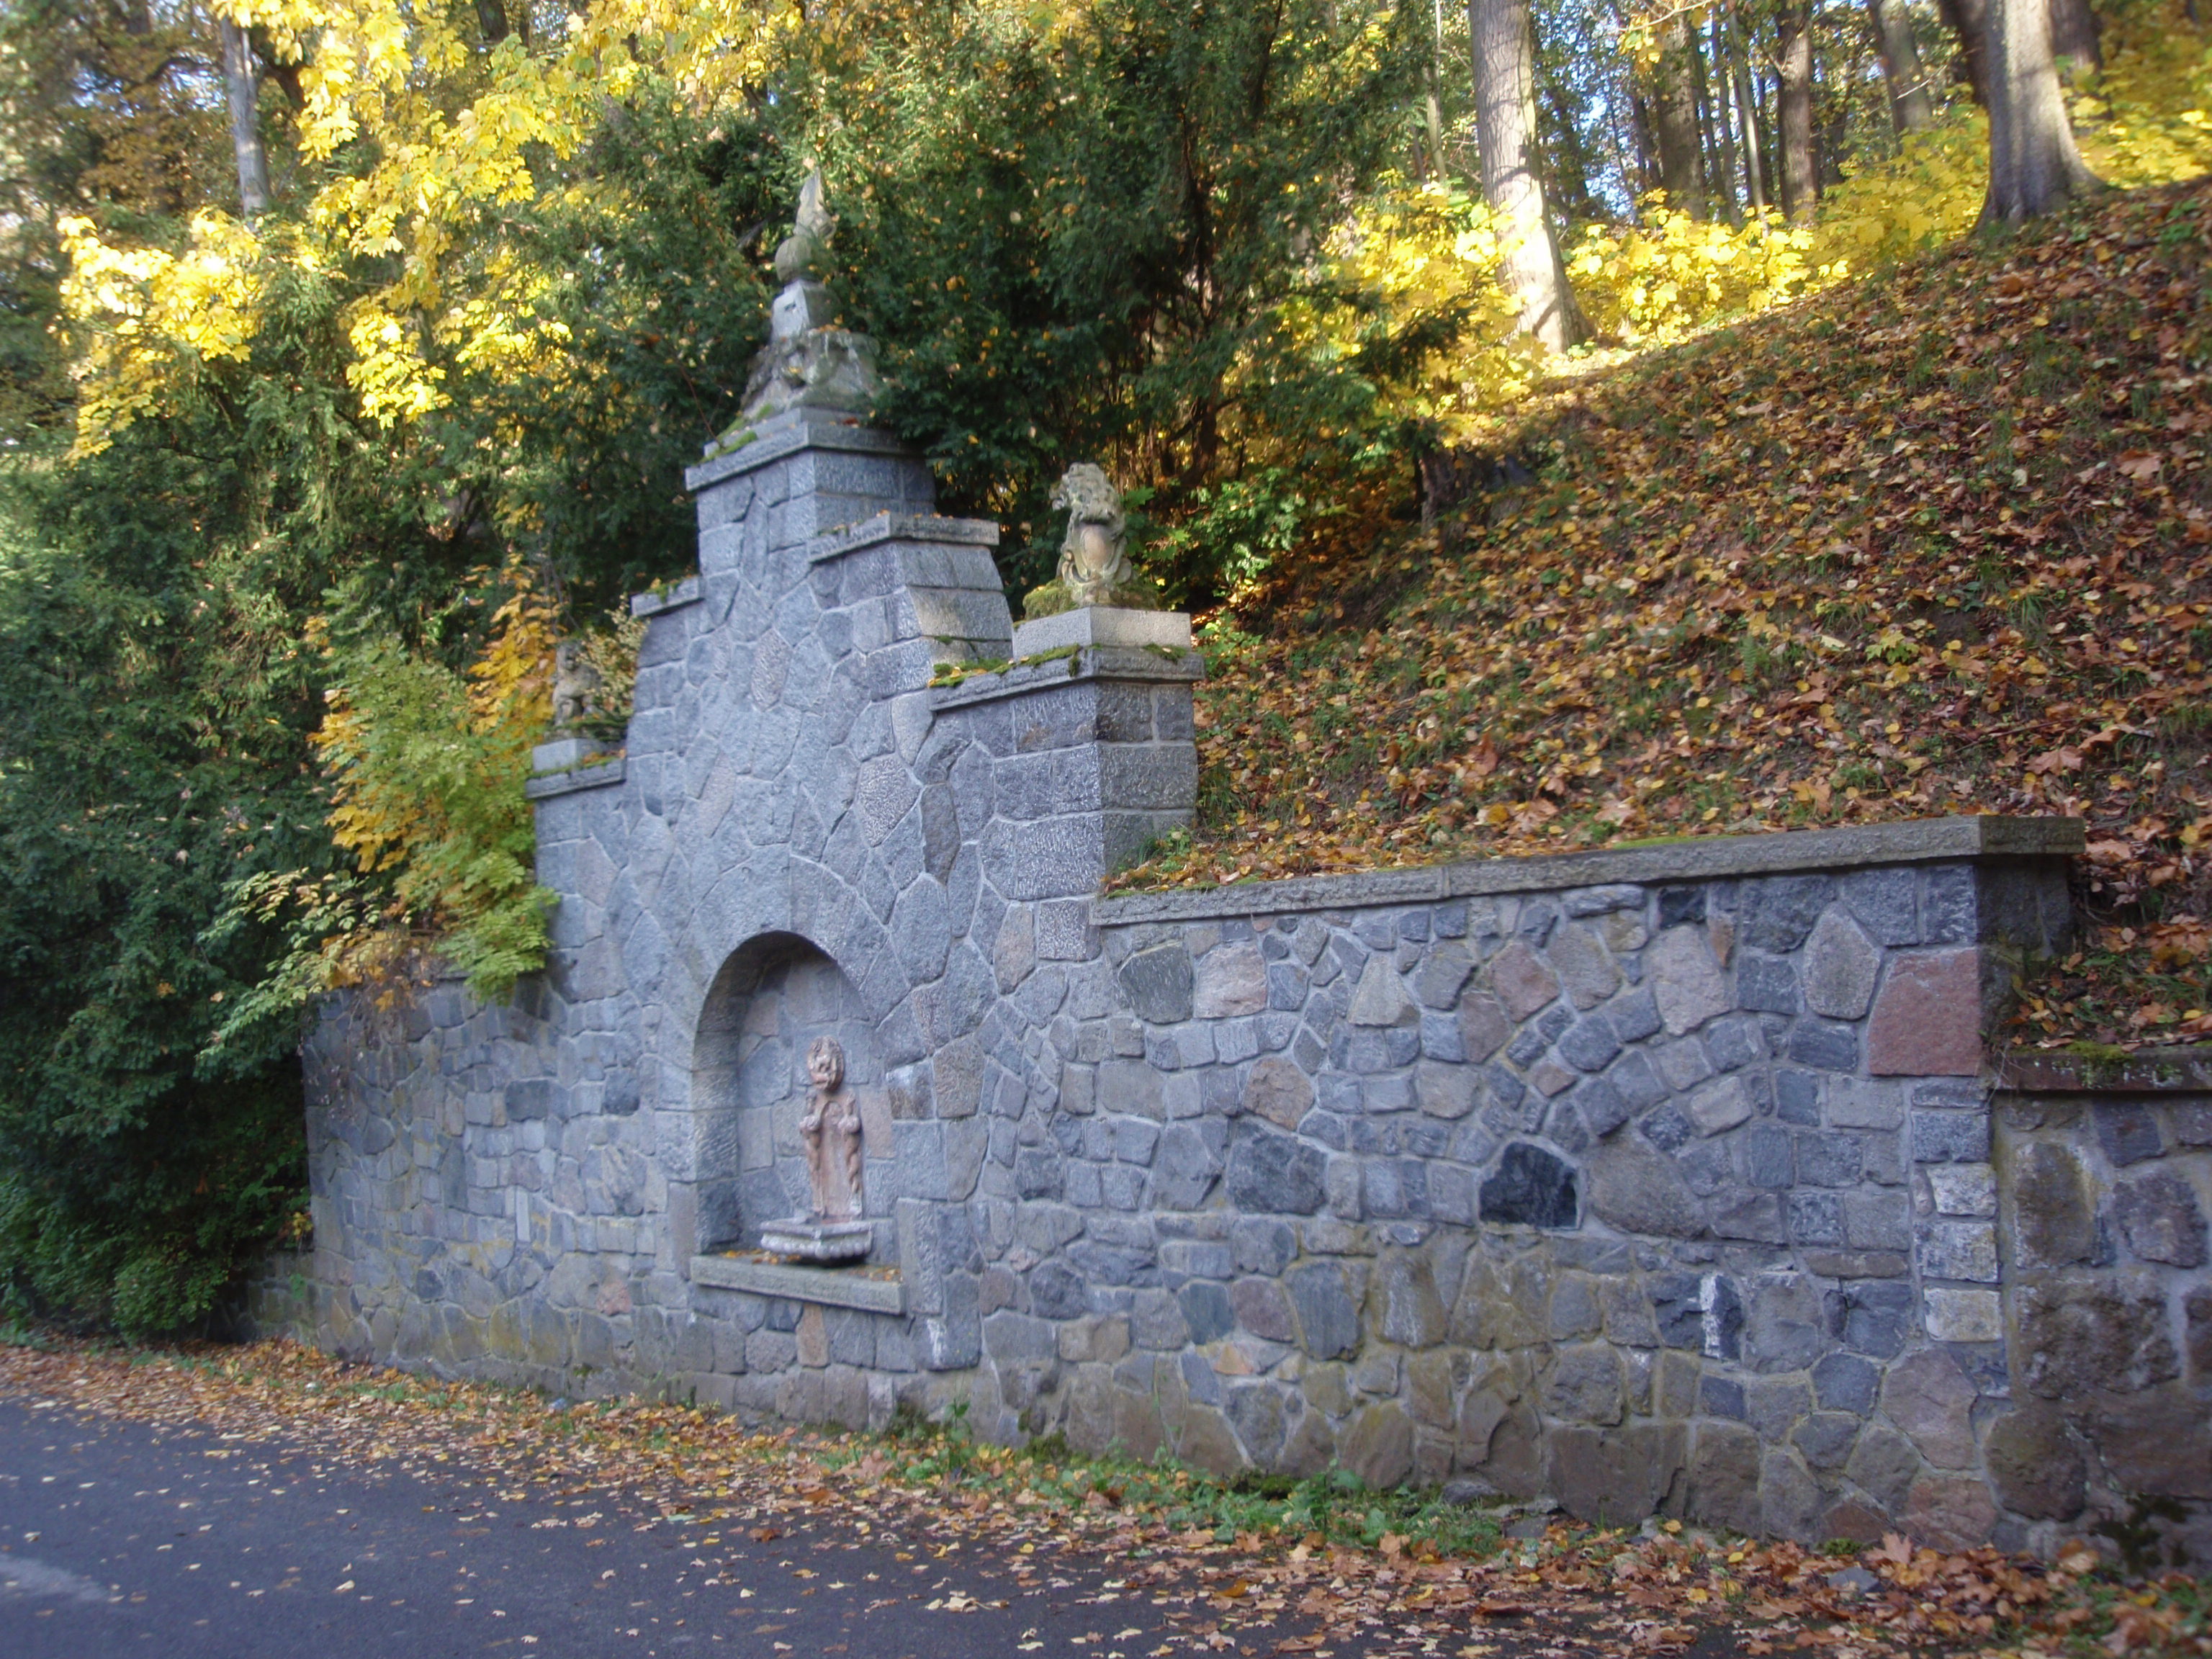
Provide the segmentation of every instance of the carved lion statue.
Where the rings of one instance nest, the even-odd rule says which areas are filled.
[[[1120,493],[1097,464],[1079,463],[1068,468],[1050,498],[1052,507],[1067,509],[1069,519],[1056,574],[1075,605],[1111,604],[1114,592],[1135,582],[1138,575],[1126,551],[1127,522]]]

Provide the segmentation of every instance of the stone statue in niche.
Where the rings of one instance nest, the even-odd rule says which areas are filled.
[[[772,1253],[808,1262],[831,1264],[864,1259],[873,1244],[873,1226],[864,1217],[862,1116],[857,1095],[846,1083],[843,1048],[833,1036],[817,1036],[807,1049],[806,1064],[811,1086],[798,1127],[806,1165],[810,1191],[810,1212],[806,1215],[765,1224],[761,1230],[761,1246]]]
[[[854,1092],[844,1085],[845,1059],[841,1044],[827,1036],[817,1038],[807,1052],[807,1068],[814,1087],[799,1127],[805,1147],[813,1205],[811,1219],[848,1220],[859,1218],[863,1207],[862,1130],[859,1106]]]

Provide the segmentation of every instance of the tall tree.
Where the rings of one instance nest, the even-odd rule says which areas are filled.
[[[1777,17],[1782,204],[1786,216],[1792,222],[1808,222],[1814,216],[1817,191],[1813,150],[1813,76],[1811,0],[1784,0]]]
[[[1732,225],[1741,222],[1735,188],[1738,149],[1733,68],[1725,32],[1726,18],[1717,10],[1711,23],[1711,100],[1718,143],[1718,180],[1724,214]]]
[[[1960,51],[1960,67],[1974,102],[1986,109],[1990,105],[1989,47],[1990,0],[1937,0],[1938,11],[1957,40]]]
[[[2099,187],[2075,143],[2053,52],[2048,0],[1993,0],[1988,35],[1990,144],[1990,185],[1984,210],[1984,220],[2014,222],[2050,211],[2076,194]]]
[[[1537,167],[1533,32],[1528,0],[1469,0],[1470,35],[1473,42],[1480,171],[1485,198],[1501,222],[1504,281],[1519,305],[1521,327],[1556,351],[1585,339],[1588,329],[1571,294]]]
[[[1659,58],[1654,70],[1650,110],[1658,153],[1661,181],[1670,206],[1702,220],[1707,214],[1692,38],[1686,15],[1677,9],[1661,23],[1658,33]]]
[[[1905,0],[1866,0],[1889,95],[1893,120],[1898,133],[1923,131],[1934,123],[1934,103]]]
[[[219,23],[222,51],[223,76],[242,211],[252,216],[266,211],[272,203],[265,154],[258,130],[258,79],[247,30],[225,17]]]
[[[1740,15],[1731,18],[1731,74],[1735,97],[1741,112],[1745,149],[1745,172],[1747,198],[1754,214],[1764,214],[1767,205],[1763,150],[1767,141],[1763,134],[1756,64],[1750,52]]]
[[[2069,79],[2086,75],[2103,67],[2100,21],[2088,0],[2048,0],[2053,56],[2060,62]]]

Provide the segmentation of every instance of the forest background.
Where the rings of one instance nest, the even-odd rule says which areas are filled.
[[[440,957],[496,997],[544,957],[523,776],[549,712],[554,641],[576,635],[617,690],[636,638],[618,609],[628,592],[684,574],[694,550],[680,469],[729,422],[764,330],[769,261],[805,172],[820,167],[838,221],[832,294],[884,349],[884,420],[930,459],[945,509],[999,520],[1010,595],[1048,576],[1060,532],[1045,497],[1067,463],[1097,459],[1127,489],[1142,557],[1170,599],[1207,616],[1233,700],[1238,651],[1258,658],[1297,581],[1426,537],[1485,487],[1533,478],[1516,423],[1547,396],[1841,283],[1882,284],[1895,262],[2096,190],[2191,179],[2212,169],[2212,42],[2190,11],[2148,0],[1736,1],[1650,10],[1619,0],[1324,0],[790,4],[670,0],[0,0],[0,1318],[66,1316],[150,1332],[204,1319],[243,1263],[303,1226],[300,1021],[332,987],[403,988]],[[1475,813],[1451,848],[1508,847],[1518,819]]]

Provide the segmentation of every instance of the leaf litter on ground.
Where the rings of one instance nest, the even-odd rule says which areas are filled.
[[[976,1443],[958,1423],[899,1422],[885,1433],[748,1427],[732,1417],[685,1405],[614,1400],[570,1402],[490,1384],[430,1379],[336,1358],[286,1340],[148,1352],[73,1340],[0,1344],[0,1395],[222,1437],[227,1443],[291,1443],[341,1468],[434,1474],[481,1490],[477,1511],[528,1500],[583,1511],[533,1524],[602,1525],[611,1508],[639,1528],[677,1528],[689,1546],[738,1529],[760,1544],[801,1535],[867,1539],[917,1559],[991,1561],[1018,1588],[1045,1587],[1099,1609],[1095,1653],[1114,1652],[1116,1607],[1166,1621],[1170,1634],[1146,1654],[1225,1651],[1312,1655],[1704,1654],[1826,1652],[1838,1659],[1960,1650],[2018,1656],[2212,1654],[2203,1583],[2180,1575],[2125,1581],[2086,1542],[2047,1565],[1987,1548],[1942,1553],[1893,1535],[1871,1549],[1737,1540],[1671,1521],[1632,1529],[1586,1526],[1535,1504],[1471,1510],[1421,1492],[1369,1492],[1339,1474],[1299,1482],[1218,1480],[1184,1467],[1079,1456],[1054,1437],[1017,1449]],[[955,1589],[931,1609],[954,1614],[988,1604]]]
[[[2212,423],[2212,182],[2108,196],[2023,232],[1977,239],[1744,324],[1553,389],[1498,426],[1482,456],[1444,468],[1487,483],[1424,526],[1353,514],[1205,625],[1211,675],[1198,694],[1201,776],[1198,826],[1113,879],[1117,890],[1204,884],[1675,838],[1983,812],[2077,815],[2089,826],[2081,890],[2090,922],[2077,950],[2031,984],[2015,1019],[2019,1042],[2137,1044],[2212,1036],[2212,480],[2205,468]]]

